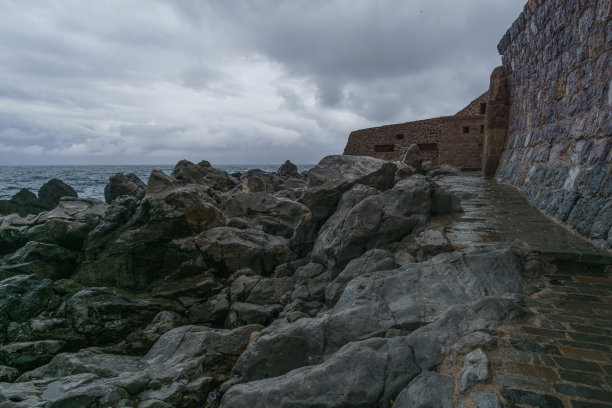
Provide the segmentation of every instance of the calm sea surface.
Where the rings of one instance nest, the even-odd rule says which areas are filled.
[[[79,197],[91,197],[104,200],[104,187],[108,182],[108,178],[116,173],[135,173],[145,184],[152,170],[158,169],[167,174],[171,173],[175,165],[81,165],[79,166],[0,166],[0,199],[8,199],[24,187],[36,194],[44,183],[53,178],[58,178],[75,189]],[[213,167],[230,172],[239,172],[243,173],[250,169],[256,168],[271,172],[275,171],[279,168],[280,164],[258,165],[217,165]],[[314,165],[305,164],[301,165],[297,164],[299,172],[311,169]]]

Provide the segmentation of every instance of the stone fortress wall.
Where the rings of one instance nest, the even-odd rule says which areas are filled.
[[[601,246],[612,246],[612,11],[612,2],[608,0],[530,0],[521,14],[499,43],[498,50],[502,56],[503,68],[497,68],[491,79],[491,98],[498,97],[497,105],[491,100],[487,120],[484,167],[490,175],[497,166],[496,176],[499,181],[516,186],[530,202],[548,214],[563,222]],[[495,162],[495,156],[500,157],[499,168]],[[507,138],[503,126],[507,120]]]
[[[424,160],[428,160],[434,163],[442,163],[451,164],[462,168],[479,169],[481,165],[482,146],[484,135],[484,124],[488,92],[485,92],[460,111],[456,115],[363,129],[351,132],[344,151],[344,155],[365,155],[388,160],[399,160],[410,145],[418,144]]]

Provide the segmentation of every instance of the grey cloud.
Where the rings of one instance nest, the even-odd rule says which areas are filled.
[[[216,163],[281,162],[288,158],[296,162],[317,162],[324,154],[341,153],[350,130],[453,113],[486,89],[490,70],[500,62],[494,45],[521,10],[524,0],[455,1],[451,0],[319,0],[292,2],[279,0],[231,1],[170,0],[85,2],[15,2],[4,5],[0,24],[0,163],[118,163],[174,162],[184,157],[194,160],[208,159]]]

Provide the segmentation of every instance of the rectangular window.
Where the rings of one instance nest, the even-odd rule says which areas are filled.
[[[485,114],[486,112],[486,105],[488,104],[484,103],[481,103],[480,106],[480,114]]]
[[[480,133],[482,134],[484,133],[485,125],[481,125],[480,128]]]
[[[377,152],[393,152],[394,150],[394,145],[392,144],[388,145],[374,145],[374,151]]]
[[[420,143],[422,144],[418,144],[419,150],[422,152],[437,152],[438,150],[437,144],[435,143]]]
[[[397,140],[403,140],[404,138],[404,134],[397,134],[396,136]]]
[[[463,126],[463,133],[466,134],[470,132],[470,130],[469,126]]]

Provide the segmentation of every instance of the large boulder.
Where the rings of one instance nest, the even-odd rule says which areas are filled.
[[[382,191],[389,189],[394,185],[396,166],[391,162],[365,156],[330,155],[325,157],[313,168],[308,173],[309,180],[308,187],[300,201],[308,207],[316,219],[325,220],[333,213],[343,193],[357,183],[372,187]]]
[[[276,266],[295,259],[295,255],[288,247],[288,241],[284,238],[267,234],[261,230],[251,229],[243,229],[228,227],[217,227],[202,233],[195,238],[195,243],[203,255],[207,264],[215,269],[217,275],[226,276],[245,267],[249,267],[258,274],[269,275],[273,272]]]
[[[30,369],[46,363],[50,360],[60,351],[65,347],[66,343],[62,341],[54,340],[42,340],[40,341],[11,343],[0,347],[0,364],[14,367],[20,370]]]
[[[280,166],[281,167],[277,170],[277,174],[281,177],[286,178],[292,177],[296,177],[296,178],[300,176],[297,170],[297,166],[294,164],[289,160],[287,160],[284,164]]]
[[[47,364],[22,375],[19,383],[11,384],[0,383],[0,401],[10,401],[11,407],[126,407],[140,401],[140,407],[170,407],[177,406],[189,408],[201,407],[208,394],[226,380],[233,364],[250,340],[254,332],[261,330],[262,326],[252,325],[230,330],[219,330],[196,326],[184,326],[168,331],[161,337],[144,357],[109,354],[97,349],[87,349],[72,353],[62,353],[56,356]]]
[[[413,168],[417,173],[421,173],[423,169],[422,168],[422,159],[420,150],[417,144],[411,144],[406,151],[401,161],[407,165]]]
[[[501,296],[508,293],[524,293],[532,288],[522,277],[522,259],[507,247],[486,247],[439,255],[426,262],[404,265],[397,269],[367,273],[350,281],[330,313],[314,318],[303,318],[290,323],[281,319],[265,329],[260,337],[247,348],[233,369],[237,377],[247,381],[280,375],[298,367],[315,363],[347,343],[357,340],[382,335],[390,328],[410,330],[433,321],[451,306],[466,303],[488,296]]]
[[[172,272],[184,261],[185,254],[179,252],[169,255],[169,243],[176,239],[190,236],[215,227],[225,225],[225,217],[217,207],[215,199],[209,195],[205,186],[197,184],[182,185],[178,179],[153,172],[149,181],[149,186],[146,197],[138,203],[134,198],[128,197],[115,201],[108,209],[100,225],[87,238],[84,248],[84,259],[74,279],[89,285],[108,285],[122,288],[143,289]]]
[[[7,327],[12,323],[26,322],[42,313],[51,313],[55,312],[62,302],[62,296],[55,290],[55,286],[50,279],[39,280],[33,275],[19,275],[0,281],[0,342],[4,342],[7,331]]]
[[[146,184],[139,179],[134,173],[122,174],[124,173],[117,173],[113,176],[109,177],[109,182],[104,189],[104,195],[106,203],[111,204],[112,201],[121,196],[132,196],[141,199],[144,197],[146,190]]]
[[[76,332],[84,336],[91,345],[107,344],[124,338],[128,334],[138,329],[143,329],[160,310],[161,306],[142,300],[131,300],[118,294],[113,290],[102,287],[83,289],[74,295],[66,302],[66,316],[70,321],[73,328]]]
[[[59,179],[53,178],[43,185],[38,192],[38,197],[42,205],[50,209],[54,208],[60,201],[61,197],[78,197],[78,195],[74,189]]]
[[[286,238],[291,238],[301,220],[310,213],[308,208],[303,204],[284,198],[279,198],[265,192],[247,193],[243,191],[238,191],[228,196],[225,201],[223,208],[226,215],[230,217],[237,217],[247,220],[254,227],[261,226],[264,232],[269,234],[282,236]]]
[[[80,250],[89,232],[93,230],[99,223],[106,209],[107,205],[100,200],[65,197],[60,200],[57,207],[50,211],[42,213],[32,220],[29,226],[23,230],[26,241],[35,241],[56,244],[70,250]]]
[[[525,313],[525,309],[508,300],[490,297],[463,305],[454,306],[432,323],[420,328],[409,335],[390,338],[374,338],[348,343],[322,361],[314,360],[300,368],[276,376],[234,385],[224,394],[220,408],[239,407],[294,407],[329,408],[352,407],[359,408],[376,407],[389,408],[404,389],[421,373],[432,369],[442,363],[442,359],[450,350],[453,343],[459,338],[475,331],[496,328],[499,323],[511,321]],[[413,387],[421,390],[420,381],[436,383],[424,375]],[[447,392],[448,382],[440,381],[442,389]],[[419,395],[413,395],[418,401],[422,401]]]
[[[78,253],[64,248],[59,245],[34,241],[29,241],[7,259],[9,267],[9,271],[14,274],[21,274],[26,275],[33,274],[42,279],[49,278],[54,280],[69,277],[75,269],[77,264]]]
[[[42,205],[36,195],[27,189],[22,189],[9,200],[0,200],[0,214],[17,214],[21,216],[25,216],[28,214],[37,214],[48,209],[46,206]]]
[[[454,379],[451,375],[447,375],[429,371],[424,371],[409,384],[397,397],[393,405],[394,408],[453,408]]]
[[[350,260],[358,257],[366,250],[379,247],[392,242],[399,240],[425,225],[431,212],[431,197],[432,187],[429,181],[423,176],[414,176],[398,182],[393,188],[382,193],[370,196],[358,202],[349,210],[337,218],[333,217],[328,220],[328,224],[324,225],[313,249],[313,260],[325,264],[329,267],[343,267]],[[344,212],[345,206],[341,204],[337,210]]]
[[[325,289],[325,300],[329,306],[333,306],[342,294],[347,284],[355,278],[364,274],[378,271],[394,269],[396,267],[394,255],[387,251],[379,249],[373,249],[366,252],[361,256],[349,262],[344,269]]]

